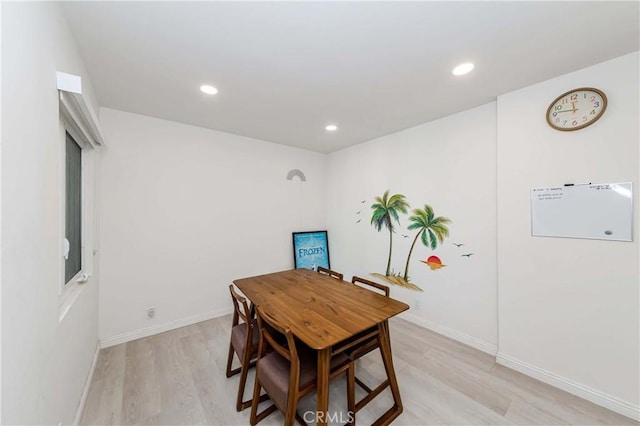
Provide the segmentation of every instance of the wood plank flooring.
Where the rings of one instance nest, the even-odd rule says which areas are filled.
[[[395,318],[390,321],[394,362],[405,410],[393,425],[639,425],[634,421],[495,363],[494,357],[403,320]],[[101,350],[82,418],[83,425],[248,425],[250,409],[237,413],[234,408],[239,376],[227,379],[224,374],[231,322],[230,315]],[[376,350],[357,363],[357,375],[372,387],[385,379],[380,356]],[[334,424],[346,423],[346,379],[340,378],[331,383],[329,411],[336,415]],[[380,396],[358,413],[357,422],[362,425],[370,424],[393,404],[389,390],[385,390]],[[315,411],[315,395],[309,395],[301,400],[298,412]],[[275,412],[259,425],[281,425],[284,417]],[[250,371],[245,397],[252,392],[254,375]],[[364,396],[358,392],[357,400]]]

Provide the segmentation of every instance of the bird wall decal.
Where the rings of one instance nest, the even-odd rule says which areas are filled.
[[[466,253],[468,254],[464,254],[460,255],[468,258],[469,258],[475,253]]]
[[[454,245],[459,248],[465,244],[463,243],[451,243]]]

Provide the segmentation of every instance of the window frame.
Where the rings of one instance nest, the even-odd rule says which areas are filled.
[[[69,151],[69,144],[70,142],[76,145],[79,151],[80,163],[79,177],[80,181],[80,185],[78,189],[80,200],[79,210],[80,209],[79,221],[80,247],[79,252],[80,262],[78,271],[67,280],[68,273],[67,268],[69,259],[65,259],[65,266],[64,270],[65,282],[65,287],[71,283],[74,279],[78,279],[81,275],[83,271],[83,265],[84,255],[83,251],[84,245],[83,236],[84,216],[83,207],[85,195],[84,194],[84,182],[83,171],[84,167],[83,160],[83,156],[84,144],[77,141],[75,137],[67,130],[65,133],[65,162],[64,166],[65,182],[62,191],[63,198],[65,205],[64,213],[65,217],[65,227],[63,231],[63,242],[69,236],[68,221],[70,213],[75,217],[76,212],[68,212],[69,202],[68,198],[70,194],[66,191],[69,189],[69,165],[68,161]],[[70,247],[69,254],[69,258],[74,252],[74,247]]]
[[[60,211],[60,264],[59,285],[58,292],[61,309],[65,304],[69,305],[64,311],[66,312],[79,293],[79,286],[87,280],[89,274],[88,231],[87,226],[91,221],[88,216],[87,195],[87,158],[93,147],[69,119],[60,115],[60,131],[58,140],[60,145],[60,201],[59,205]],[[69,281],[65,280],[64,240],[66,236],[66,136],[67,132],[81,149],[81,183],[80,187],[81,195],[81,268]]]

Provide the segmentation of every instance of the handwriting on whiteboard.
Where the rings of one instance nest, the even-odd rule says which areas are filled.
[[[562,199],[564,193],[562,187],[555,187],[553,188],[541,188],[533,189],[534,196],[540,201],[553,200]]]
[[[596,185],[590,185],[589,187],[590,189],[599,190],[611,190],[612,188],[610,184],[600,184]]]
[[[549,188],[539,188],[533,189],[534,196],[540,201],[553,200],[558,200],[563,198],[564,194],[564,187],[551,187]],[[589,185],[588,189],[595,190],[615,190],[616,185],[606,184],[595,184],[593,185]]]

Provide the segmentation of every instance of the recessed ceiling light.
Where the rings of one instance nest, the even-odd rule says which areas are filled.
[[[458,76],[466,74],[473,70],[475,64],[471,63],[464,63],[457,66],[452,70],[452,74],[456,76]]]
[[[202,85],[200,88],[201,91],[206,94],[213,95],[217,94],[218,92],[218,91],[215,87],[208,85]]]
[[[327,125],[325,128],[326,130],[331,132],[336,131],[338,127],[336,126],[338,125],[330,124],[332,125]]]

